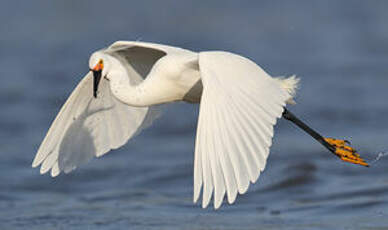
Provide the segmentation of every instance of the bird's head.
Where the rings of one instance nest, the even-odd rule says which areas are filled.
[[[90,70],[93,74],[93,95],[96,99],[97,95],[98,86],[102,77],[106,77],[107,73],[107,60],[106,55],[103,54],[99,52],[97,52],[92,54],[89,60],[89,68]]]

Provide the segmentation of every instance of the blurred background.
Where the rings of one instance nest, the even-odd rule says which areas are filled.
[[[274,142],[266,169],[257,182],[231,206],[226,204],[217,212],[210,208],[204,210],[192,203],[193,152],[198,106],[184,103],[166,106],[162,117],[150,128],[121,148],[92,161],[69,174],[53,179],[48,175],[41,176],[38,169],[31,169],[31,163],[39,145],[60,108],[72,90],[88,70],[88,58],[93,51],[107,46],[117,40],[138,40],[168,44],[197,51],[212,50],[224,50],[234,52],[252,59],[273,76],[297,74],[301,79],[301,86],[296,99],[298,104],[289,109],[326,136],[349,139],[362,155],[371,160],[379,151],[388,150],[388,91],[388,1],[379,0],[315,1],[308,0],[294,1],[176,1],[110,1],[58,0],[12,1],[4,0],[0,9],[0,229],[377,229],[388,229],[388,186],[387,157],[381,160],[370,169],[341,162],[311,138],[285,120],[280,120],[276,126]]]

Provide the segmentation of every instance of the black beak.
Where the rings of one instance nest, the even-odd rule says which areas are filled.
[[[100,83],[102,72],[101,70],[97,71],[93,71],[93,95],[96,99],[97,97],[97,92],[99,83]]]

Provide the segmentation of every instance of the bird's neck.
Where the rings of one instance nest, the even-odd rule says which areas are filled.
[[[128,105],[138,107],[144,107],[166,103],[174,101],[179,100],[181,96],[170,92],[175,92],[176,90],[171,89],[172,87],[169,83],[164,81],[160,81],[157,77],[153,77],[152,74],[147,77],[147,79],[136,85],[130,82],[129,78],[125,71],[116,70],[110,74],[110,87],[112,92],[114,96],[122,102]]]
[[[142,93],[138,85],[135,85],[131,84],[129,79],[125,72],[125,70],[115,69],[115,70],[110,73],[109,72],[110,78],[110,86],[112,94],[119,100],[122,102],[131,106],[135,106],[139,107],[146,106],[142,101]]]
[[[131,106],[142,107],[172,102],[182,100],[186,94],[192,87],[198,79],[196,71],[189,68],[185,70],[186,66],[181,67],[182,71],[171,71],[171,69],[176,70],[177,67],[175,61],[172,68],[168,60],[158,60],[159,65],[155,65],[144,80],[140,77],[138,73],[131,69],[126,69],[116,60],[112,60],[112,62],[116,62],[115,67],[109,75],[111,90],[115,97],[124,103]],[[175,80],[183,78],[187,80]],[[165,62],[167,62],[167,66],[171,67],[167,68]]]

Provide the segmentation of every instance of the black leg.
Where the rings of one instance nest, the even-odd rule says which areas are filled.
[[[285,119],[290,121],[297,125],[297,126],[303,130],[315,139],[330,151],[334,153],[335,152],[335,148],[327,142],[325,140],[321,135],[307,125],[299,119],[293,114],[285,108],[284,107],[284,111],[282,115]]]
[[[344,140],[340,140],[329,138],[325,138],[322,136],[299,119],[293,114],[284,107],[284,111],[282,115],[285,119],[292,122],[311,136],[320,143],[331,152],[342,160],[346,161],[351,163],[358,164],[365,166],[369,166],[356,152],[352,147],[348,146],[348,142]]]

